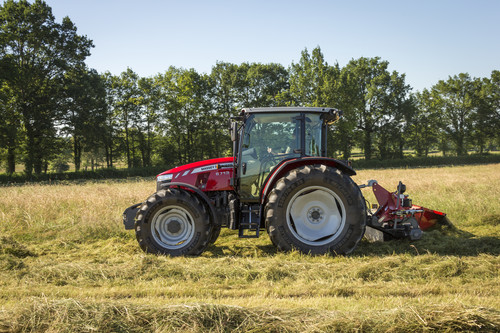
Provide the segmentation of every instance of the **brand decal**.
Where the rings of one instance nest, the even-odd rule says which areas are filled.
[[[206,171],[214,170],[217,169],[217,165],[208,165],[210,166],[206,166],[195,168],[192,172],[192,174],[198,173]]]

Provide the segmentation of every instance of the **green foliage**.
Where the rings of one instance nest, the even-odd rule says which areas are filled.
[[[56,134],[56,120],[60,118],[58,106],[62,98],[62,92],[64,87],[63,78],[66,72],[72,68],[83,65],[83,61],[90,53],[92,42],[85,37],[77,35],[76,28],[69,18],[65,17],[61,23],[56,23],[50,7],[43,1],[37,0],[32,4],[26,1],[7,0],[0,8],[0,53],[2,60],[2,67],[6,68],[8,74],[4,79],[12,94],[12,103],[7,110],[9,114],[7,118],[12,121],[11,126],[22,124],[26,152],[25,161],[25,169],[28,174],[34,170],[37,175],[47,168],[47,164],[53,154],[51,150]],[[14,142],[18,134],[12,129],[9,133],[10,143]]]
[[[467,148],[467,142],[471,136],[473,115],[476,107],[474,96],[476,93],[476,87],[471,77],[467,74],[462,73],[457,76],[451,77],[446,81],[440,81],[433,87],[441,113],[441,125],[443,129],[450,137],[454,144],[457,155],[461,156],[466,154]]]
[[[84,150],[91,151],[95,151],[96,147],[102,144],[104,138],[102,133],[105,131],[106,111],[105,90],[103,81],[96,71],[79,67],[67,72],[64,77],[65,83],[64,90],[65,98],[61,108],[65,109],[62,113],[62,130],[71,137],[73,149],[73,159],[76,171],[79,171],[82,163],[82,153]]]
[[[100,75],[83,64],[93,46],[91,40],[77,34],[76,27],[67,16],[61,23],[56,22],[49,6],[42,0],[32,2],[8,0],[0,7],[0,150],[0,161],[9,175],[15,173],[17,164],[24,161],[26,174],[47,172],[52,165],[59,165],[61,154],[69,142],[72,148],[72,163],[77,171],[85,167],[96,168],[99,164],[111,168],[125,162],[128,168],[149,167],[156,164],[178,165],[193,161],[230,155],[232,146],[227,129],[228,119],[244,107],[295,106],[321,106],[336,107],[345,113],[329,134],[328,151],[345,159],[350,158],[355,147],[361,149],[366,159],[404,159],[403,149],[414,149],[420,157],[435,149],[461,156],[473,148],[482,154],[500,147],[500,114],[499,71],[493,71],[490,78],[472,78],[466,73],[458,74],[423,91],[412,94],[404,74],[389,70],[389,62],[378,57],[353,59],[344,67],[328,64],[319,46],[309,52],[306,48],[301,52],[299,61],[286,68],[279,64],[217,62],[208,74],[189,69],[170,67],[163,73],[150,77],[141,77],[130,68],[118,75],[107,73]]]
[[[362,159],[353,161],[352,164],[355,169],[373,169],[396,168],[415,168],[420,167],[443,166],[447,166],[470,165],[477,164],[500,163],[500,154],[494,154],[486,155],[474,154],[476,155],[458,156],[440,156],[418,157],[407,157],[403,159],[375,160],[368,160]]]
[[[171,167],[159,166],[153,166],[149,167],[145,167],[121,169],[109,168],[102,168],[93,170],[72,172],[56,172],[30,175],[23,173],[15,173],[10,175],[4,174],[0,174],[0,184],[16,184],[35,182],[42,182],[57,183],[62,181],[75,180],[79,180],[83,181],[88,180],[119,179],[124,179],[132,177],[153,177],[162,172],[169,169]]]

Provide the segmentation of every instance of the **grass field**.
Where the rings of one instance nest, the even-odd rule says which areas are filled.
[[[447,331],[500,331],[500,164],[462,167],[379,170],[363,170],[354,178],[358,184],[372,178],[392,190],[400,179],[406,184],[414,203],[446,212],[456,228],[436,230],[426,233],[420,241],[362,242],[352,255],[339,257],[327,256],[312,257],[298,253],[277,253],[265,233],[258,239],[238,239],[237,233],[225,230],[214,244],[199,258],[169,258],[144,254],[139,248],[132,232],[123,230],[120,213],[129,205],[144,200],[155,188],[154,179],[0,187],[0,332],[50,331],[55,332],[187,332],[245,332],[406,331],[410,332]],[[369,189],[363,189],[367,199],[373,200]]]

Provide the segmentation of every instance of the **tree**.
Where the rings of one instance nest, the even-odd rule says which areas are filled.
[[[20,116],[15,109],[15,100],[14,102],[12,91],[7,84],[0,79],[0,119],[3,121],[0,121],[0,147],[5,147],[5,151],[7,163],[6,168],[7,173],[10,174],[15,173],[17,150],[18,152],[20,137],[22,133],[21,126],[21,120]]]
[[[67,72],[65,76],[65,102],[61,104],[63,131],[71,136],[73,148],[73,157],[76,171],[80,171],[82,151],[85,149],[91,150],[102,143],[102,134],[106,117],[106,107],[104,82],[99,74],[94,70],[90,70],[86,68],[76,68]]]
[[[330,139],[328,141],[329,146],[327,151],[340,151],[344,160],[350,159],[352,149],[355,143],[355,132],[357,120],[352,95],[351,95],[347,84],[349,77],[346,73],[342,71],[338,63],[328,69],[325,81],[325,105],[341,109],[344,115],[341,118],[329,132]]]
[[[58,118],[57,112],[63,85],[63,76],[66,71],[83,63],[93,45],[90,40],[76,33],[76,28],[69,18],[65,17],[61,23],[55,22],[51,9],[43,0],[37,0],[32,4],[25,0],[16,1],[12,0],[7,0],[0,9],[0,53],[4,61],[9,63],[12,75],[8,78],[7,82],[12,92],[15,103],[13,107],[14,112],[20,115],[26,134],[26,147],[25,170],[29,175],[34,169],[35,173],[41,173],[42,169],[46,169],[47,164],[56,134],[53,121]]]
[[[238,87],[242,81],[239,74],[237,65],[225,62],[217,62],[208,77],[210,90],[210,97],[213,107],[213,111],[211,123],[212,141],[215,147],[214,154],[220,156],[231,148],[228,132],[226,129],[228,119],[232,116],[237,115],[238,109],[241,105],[238,99]]]
[[[135,144],[135,136],[137,136],[137,123],[140,122],[140,114],[142,99],[140,90],[138,86],[139,77],[132,69],[128,68],[118,76],[112,77],[111,92],[113,96],[113,107],[120,125],[120,128],[123,132],[124,151],[125,153],[128,168],[138,166],[139,162],[138,157],[135,156],[136,149]]]
[[[316,47],[312,52],[312,54],[309,54],[307,49],[304,49],[301,54],[301,59],[297,64],[292,63],[289,69],[291,104],[306,106],[325,106],[325,80],[327,76],[328,64],[325,60],[320,48]]]
[[[383,107],[384,109],[384,115],[380,120],[376,134],[379,153],[381,159],[394,158],[404,158],[403,150],[405,143],[405,136],[415,108],[413,100],[409,95],[410,86],[405,83],[405,75],[394,71],[390,75],[389,84],[385,91],[385,95]]]
[[[477,93],[477,85],[471,77],[466,73],[462,73],[453,77],[449,77],[447,81],[440,80],[432,89],[434,93],[438,96],[441,112],[442,126],[454,144],[456,155],[461,156],[467,154],[467,145],[471,139],[474,114],[477,112],[477,100],[474,98]]]
[[[113,87],[113,83],[116,79],[109,71],[101,75],[101,82],[103,83],[105,91],[105,104],[106,108],[105,113],[105,119],[102,124],[101,141],[103,144],[107,168],[114,168],[114,159],[119,157],[120,152],[119,145],[119,120],[117,112],[115,112],[115,106],[116,98]]]
[[[193,69],[188,70],[171,67],[163,74],[158,76],[157,79],[162,89],[162,101],[163,111],[161,115],[163,122],[163,131],[169,138],[164,142],[163,159],[166,163],[174,163],[183,164],[213,156],[214,150],[213,142],[210,137],[210,126],[207,122],[213,110],[209,96],[209,79],[207,75],[200,75]]]
[[[381,61],[379,57],[371,58],[365,58],[363,57],[356,60],[351,60],[342,70],[342,76],[345,77],[345,86],[346,92],[349,96],[351,107],[356,116],[356,128],[360,131],[361,141],[360,145],[364,151],[365,159],[371,159],[374,152],[373,147],[376,136],[382,133],[381,142],[378,143],[382,148],[386,148],[385,144],[389,139],[383,136],[387,133],[398,133],[397,136],[401,133],[400,124],[401,120],[402,108],[407,106],[407,100],[410,87],[405,84],[405,77],[396,72],[390,73],[388,69],[389,62],[385,61]]]
[[[472,116],[472,135],[475,145],[479,147],[479,152],[482,154],[488,142],[493,142],[499,136],[498,132],[500,127],[500,71],[493,71],[490,78],[476,79],[475,82],[475,100],[474,104],[477,106],[477,110]]]
[[[489,82],[489,92],[491,107],[493,114],[493,121],[492,125],[496,130],[496,144],[500,146],[500,134],[498,130],[500,127],[500,71],[494,70],[491,74]]]
[[[135,124],[139,135],[139,148],[141,152],[142,161],[143,166],[151,166],[152,160],[153,141],[155,137],[155,129],[158,125],[158,121],[159,117],[158,113],[160,101],[160,88],[158,83],[152,78],[140,78],[138,81],[138,87],[140,91],[140,105],[141,109],[140,116],[140,121]]]
[[[279,64],[269,64],[251,63],[246,74],[246,86],[248,86],[248,94],[246,107],[266,107],[277,106],[279,103],[278,96],[282,95],[284,91],[289,90],[288,79],[288,74],[285,68]]]
[[[415,100],[416,106],[411,118],[408,122],[408,134],[410,145],[416,152],[417,156],[428,156],[429,149],[438,142],[438,139],[440,131],[440,111],[436,101],[436,96],[425,88],[422,92],[415,94]]]

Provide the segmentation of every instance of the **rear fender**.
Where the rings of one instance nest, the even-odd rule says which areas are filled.
[[[291,170],[307,165],[311,165],[320,164],[339,169],[342,172],[351,176],[357,175],[354,169],[341,161],[332,158],[322,157],[304,157],[302,158],[286,160],[277,165],[269,175],[267,176],[260,194],[260,222],[262,227],[265,216],[264,218],[264,209],[267,196],[274,186],[276,182],[288,172]]]

